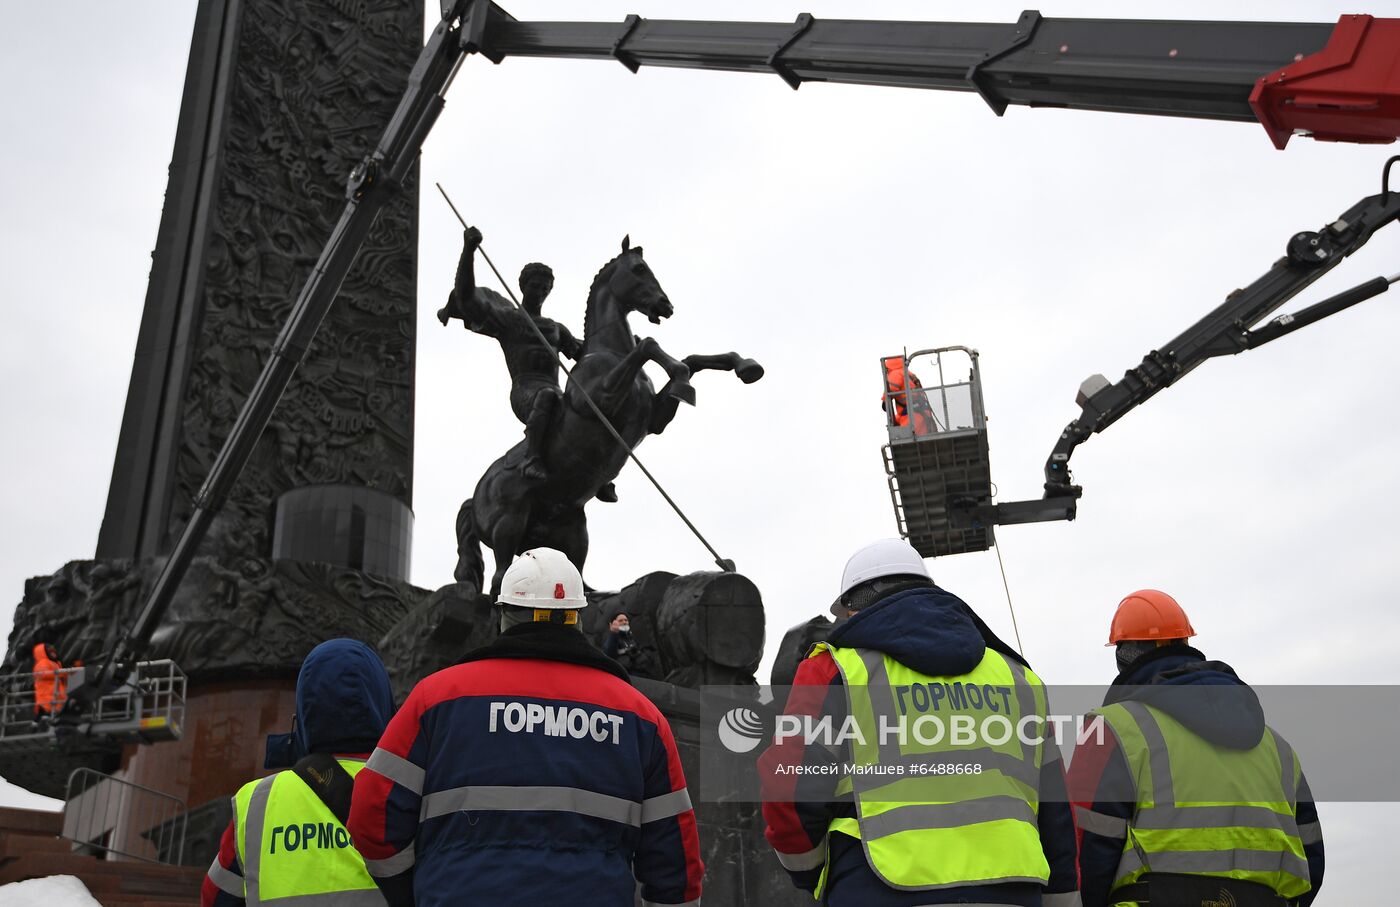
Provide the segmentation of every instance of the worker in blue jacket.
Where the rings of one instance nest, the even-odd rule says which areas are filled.
[[[343,638],[320,643],[304,660],[297,681],[294,732],[269,736],[265,768],[282,770],[244,785],[233,799],[233,816],[201,888],[201,907],[258,907],[263,904],[317,903],[345,907],[383,907],[384,900],[345,828],[354,781],[394,711],[389,676],[375,651],[359,640]]]
[[[768,840],[795,885],[834,907],[918,907],[953,904],[1077,907],[1074,827],[1058,748],[1051,739],[1014,747],[1015,754],[974,741],[963,748],[940,747],[949,734],[923,747],[881,743],[879,759],[868,759],[861,753],[885,732],[874,728],[832,739],[777,735],[758,762]],[[1043,689],[1020,655],[995,636],[964,601],[934,584],[921,557],[906,541],[890,539],[864,546],[847,563],[834,611],[844,618],[799,666],[783,712],[787,717],[835,718],[827,727],[846,728],[842,716],[879,715],[878,728],[900,715],[915,721],[960,718],[986,707],[1015,726],[1019,717],[1046,718]],[[971,771],[888,783],[887,788],[861,789],[842,766],[914,767],[922,757],[926,766],[957,766]],[[930,690],[949,693],[935,709]]]
[[[1323,838],[1318,815],[1300,760],[1286,740],[1267,724],[1256,693],[1224,662],[1210,660],[1186,642],[1196,634],[1183,608],[1164,591],[1148,589],[1124,597],[1112,622],[1108,644],[1114,646],[1119,672],[1096,714],[1105,720],[1098,731],[1083,733],[1072,758],[1069,780],[1080,836],[1079,862],[1083,907],[1122,905],[1226,904],[1241,907],[1308,907],[1321,887],[1324,868]]]
[[[633,907],[639,894],[643,906],[695,907],[700,901],[703,871],[696,820],[674,736],[659,709],[628,682],[626,671],[601,653],[580,631],[579,610],[588,605],[579,571],[557,549],[537,548],[523,553],[504,573],[500,594],[503,630],[497,640],[419,682],[395,717],[356,782],[349,826],[354,841],[392,907]]]

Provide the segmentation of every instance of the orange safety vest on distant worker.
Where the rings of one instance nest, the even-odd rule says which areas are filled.
[[[60,673],[63,666],[57,661],[49,658],[46,643],[38,643],[33,648],[34,664],[35,713],[47,712],[53,714],[61,710],[66,700],[66,676]]]
[[[890,357],[883,360],[886,371],[886,392],[882,397],[882,404],[887,410],[893,397],[893,418],[895,423],[901,427],[910,425],[910,396],[914,397],[912,411],[915,435],[923,435],[929,433],[931,426],[926,405],[919,405],[924,395],[921,382],[911,371],[906,374],[903,357]]]

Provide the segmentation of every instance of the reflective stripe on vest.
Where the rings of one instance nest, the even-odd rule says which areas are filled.
[[[850,717],[862,732],[849,740],[855,773],[843,774],[836,793],[853,792],[858,817],[832,819],[827,830],[860,839],[869,865],[885,884],[900,890],[923,890],[985,883],[1048,881],[1049,869],[1040,843],[1037,814],[1043,747],[1010,732],[1005,741],[991,742],[980,734],[981,722],[996,714],[1014,730],[1023,716],[1047,717],[1045,694],[1038,677],[989,648],[978,665],[966,675],[938,677],[920,674],[878,651],[835,647],[821,642],[811,654],[828,651],[841,672]],[[952,733],[939,734],[919,721],[936,718],[947,729],[955,716],[970,716],[980,729],[971,743],[954,743]],[[910,771],[919,766],[976,768],[977,772]],[[825,869],[816,894],[820,897],[826,877]],[[885,771],[859,771],[874,765]]]
[[[673,817],[691,810],[692,806],[687,788],[639,801],[630,800],[580,788],[552,786],[483,786],[477,785],[432,792],[422,798],[420,809],[421,821],[461,811],[545,811],[568,812],[636,827],[652,822]]]
[[[269,904],[291,907],[340,907],[382,907],[386,903],[345,829],[322,800],[290,769],[246,785],[235,795],[236,846],[243,869],[248,907]],[[361,760],[337,759],[353,778],[365,765]]]
[[[1098,710],[1117,737],[1136,785],[1138,809],[1126,827],[1126,839],[1113,888],[1133,883],[1148,872],[1178,873],[1235,878],[1268,886],[1283,898],[1293,899],[1311,889],[1310,875],[1295,814],[1299,768],[1291,747],[1270,728],[1253,750],[1232,750],[1209,743],[1165,712],[1136,701],[1124,701]]]

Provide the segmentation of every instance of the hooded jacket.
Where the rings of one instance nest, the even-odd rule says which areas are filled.
[[[843,834],[831,834],[827,847],[829,869],[824,902],[834,906],[885,907],[961,903],[1000,904],[1028,906],[1077,904],[1073,820],[1060,761],[1056,758],[1042,765],[1038,819],[1042,847],[1051,871],[1046,886],[1025,883],[972,885],[921,891],[898,891],[885,885],[868,864],[860,842]],[[827,641],[832,647],[880,650],[906,667],[930,676],[960,676],[975,669],[989,647],[1025,665],[1024,660],[991,632],[962,599],[930,583],[896,591],[836,625]],[[767,839],[788,866],[797,863],[789,857],[819,851],[832,817],[856,815],[853,802],[833,800],[837,775],[820,770],[838,758],[823,746],[806,746],[800,734],[772,744],[758,760]],[[825,650],[799,664],[784,715],[839,715],[845,711],[846,696],[837,663]],[[816,890],[821,864],[813,868],[788,870],[795,886],[808,891]]]
[[[364,754],[371,752],[393,715],[393,698],[388,674],[378,656],[368,645],[353,639],[336,639],[318,646],[303,663],[297,682],[295,735],[302,755],[311,753]]]
[[[893,420],[896,425],[907,426],[912,412],[916,436],[927,434],[932,427],[932,418],[926,394],[920,381],[914,373],[906,370],[903,357],[885,358],[884,363],[886,371],[886,393],[881,396],[882,407],[888,411],[893,397]]]
[[[654,704],[629,684],[626,672],[569,626],[527,622],[507,629],[496,641],[417,684],[389,726],[356,782],[349,826],[355,844],[391,905],[523,907],[567,903],[573,907],[631,907],[639,889],[642,905],[698,904],[703,873],[696,821],[670,725]]]
[[[63,667],[61,663],[48,657],[46,644],[41,642],[33,646],[35,703],[34,708],[36,715],[43,712],[56,713],[61,709],[66,699],[67,677],[59,673]]]
[[[307,754],[324,753],[342,757],[367,757],[394,714],[393,700],[388,673],[373,648],[355,639],[335,639],[316,646],[303,662],[297,679],[292,755],[291,763]],[[201,889],[201,907],[238,907],[246,902],[241,894],[243,871],[237,856],[237,815],[224,832],[219,851]]]
[[[1163,711],[1209,743],[1228,749],[1247,750],[1259,745],[1268,727],[1256,693],[1224,662],[1208,660],[1201,652],[1183,643],[1155,648],[1128,665],[1114,680],[1105,697],[1104,705],[1133,700]],[[1076,749],[1069,774],[1070,792],[1077,808],[1115,818],[1130,819],[1136,811],[1136,784],[1121,746],[1111,728],[1105,725],[1102,741],[1092,734]],[[1103,907],[1111,903],[1110,892],[1126,842],[1126,835],[1114,836],[1080,828],[1079,861],[1083,907]],[[1322,884],[1324,853],[1316,809],[1305,776],[1299,785],[1296,820],[1301,829],[1308,825],[1316,830],[1316,841],[1304,841],[1312,890],[1295,902],[1302,907],[1310,906]]]

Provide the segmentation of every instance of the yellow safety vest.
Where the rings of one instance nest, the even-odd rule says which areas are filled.
[[[1252,750],[1234,750],[1209,743],[1165,712],[1137,701],[1124,701],[1098,710],[1119,740],[1137,788],[1137,811],[1126,824],[1126,838],[1113,889],[1131,884],[1150,871],[1231,878],[1265,885],[1287,900],[1311,890],[1309,870],[1296,817],[1297,792],[1302,768],[1288,743],[1270,728]],[[1109,819],[1093,812],[1088,819]]]
[[[317,794],[289,769],[243,786],[235,796],[236,846],[245,881],[246,903],[251,907],[267,904],[290,907],[382,907],[386,903],[345,829]],[[353,778],[364,766],[363,760],[338,758],[340,764]]]
[[[988,648],[978,666],[966,675],[936,677],[922,674],[877,651],[817,644],[811,655],[828,650],[841,671],[850,718],[861,733],[849,738],[853,769],[837,783],[837,796],[853,793],[858,817],[835,817],[827,830],[861,840],[868,863],[885,885],[904,890],[1018,882],[1045,883],[1050,875],[1038,831],[1039,776],[1048,745],[1023,742],[1023,737],[1049,736],[1046,699],[1042,682],[1028,669]],[[820,897],[826,882],[829,860],[815,892]],[[1058,758],[1058,752],[1050,742],[1047,758]]]

